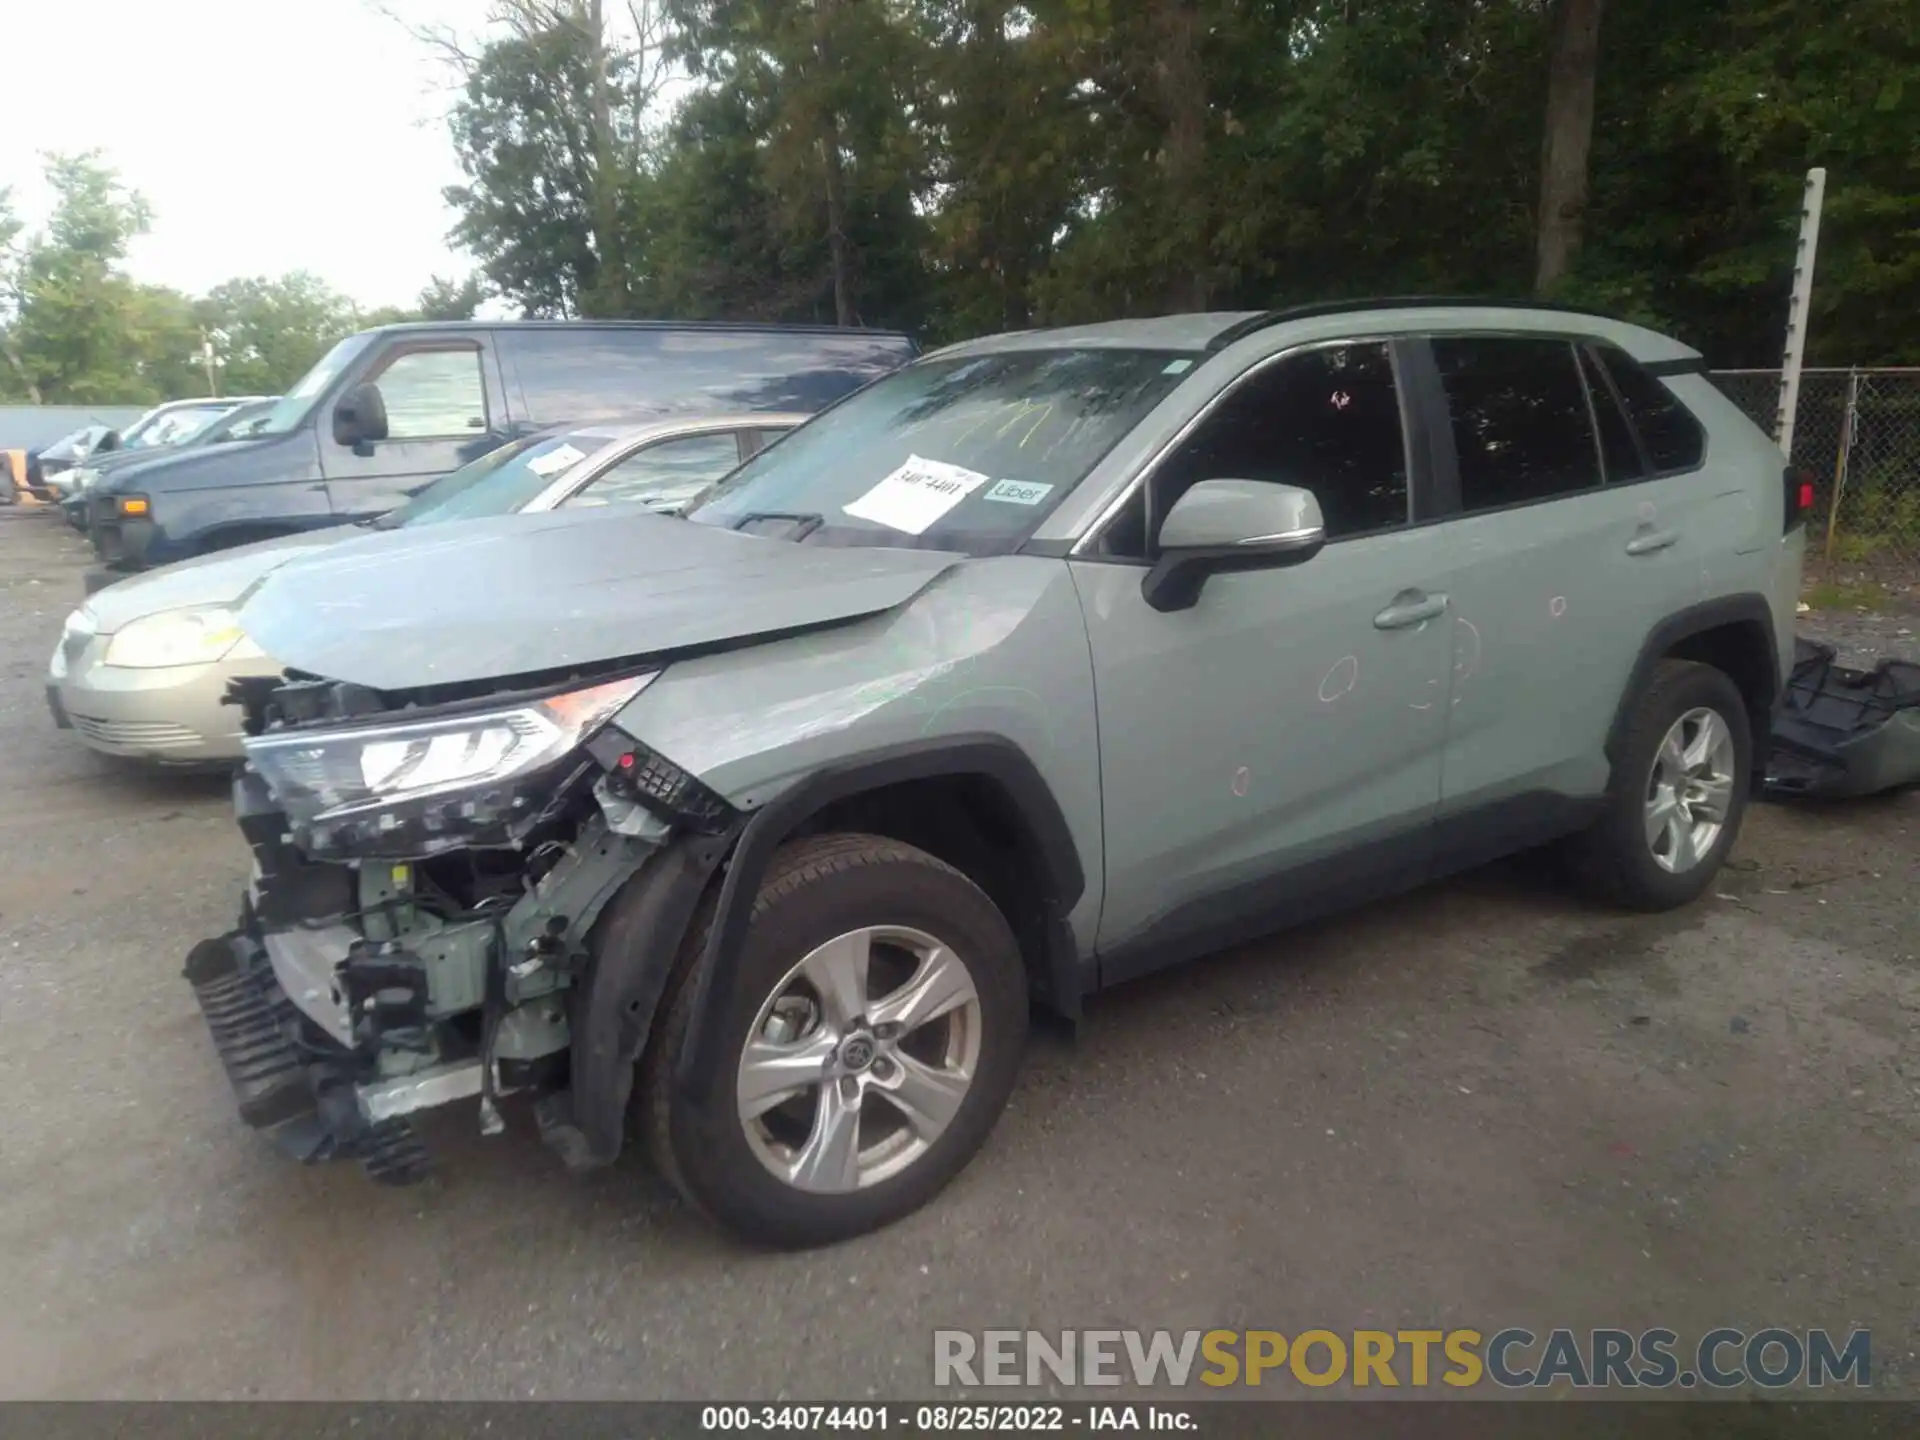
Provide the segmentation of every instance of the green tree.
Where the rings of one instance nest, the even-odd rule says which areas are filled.
[[[17,243],[24,228],[13,207],[11,187],[0,187],[0,398],[23,398],[35,404],[42,403],[37,385],[27,369],[19,349],[17,326],[21,302],[21,259]]]
[[[927,310],[924,134],[912,118],[926,71],[920,32],[903,20],[902,7],[877,0],[816,0],[802,6],[779,0],[672,0],[667,10],[676,25],[673,53],[722,100],[716,113],[752,127],[754,196],[774,203],[760,212],[775,228],[765,239],[794,261],[812,250],[820,255],[819,300],[808,317],[844,324],[914,324]],[[686,197],[716,207],[730,203],[729,195]]]
[[[93,153],[47,156],[44,175],[55,200],[47,226],[24,243],[15,270],[14,314],[9,329],[10,353],[19,364],[10,366],[24,391],[49,403],[127,403],[158,398],[158,389],[143,369],[158,331],[145,327],[144,294],[119,268],[131,240],[147,228],[149,213],[145,202]]]
[[[1610,0],[1595,139],[1588,242],[1571,277],[1576,298],[1616,308],[1634,307],[1679,329],[1720,365],[1778,365],[1806,169],[1828,169],[1827,199],[1814,286],[1808,350],[1809,363],[1914,363],[1920,350],[1910,328],[1890,321],[1920,307],[1920,84],[1920,14],[1905,0],[1710,0],[1681,8],[1646,0]]]
[[[661,22],[651,0],[633,0],[623,8],[628,29],[616,36],[602,0],[499,0],[491,19],[502,33],[475,51],[444,31],[424,36],[457,66],[463,78],[461,97],[449,115],[455,149],[468,180],[447,190],[446,199],[460,214],[453,237],[478,257],[491,289],[535,315],[622,315],[632,313],[639,264],[627,251],[638,226],[631,205],[644,162],[647,113],[665,77]]]
[[[516,28],[485,52],[454,119],[473,181],[452,197],[490,283],[536,313],[616,313],[841,321],[926,327],[931,338],[1201,306],[1235,309],[1368,293],[1548,294],[1672,328],[1722,364],[1777,364],[1805,168],[1828,168],[1828,205],[1812,314],[1812,357],[1834,362],[1915,359],[1920,342],[1887,319],[1920,303],[1920,10],[1909,0],[1605,0],[1558,0],[665,0],[674,54],[691,81],[664,125],[629,102],[636,50],[608,44],[588,0],[510,0],[555,22]]]
[[[195,307],[196,326],[212,342],[220,368],[220,388],[228,394],[277,394],[296,381],[340,337],[358,328],[358,316],[352,303],[310,273],[295,272],[279,278],[259,277],[233,279],[213,288]]]
[[[478,307],[489,297],[486,284],[480,275],[469,275],[464,280],[456,281],[438,276],[432,277],[417,297],[413,317],[425,321],[455,321],[473,319]]]

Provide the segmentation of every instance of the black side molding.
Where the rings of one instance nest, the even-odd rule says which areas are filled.
[[[994,735],[970,734],[901,744],[818,770],[751,815],[728,864],[699,977],[689,1025],[673,1081],[685,1093],[698,1099],[704,1088],[696,1077],[713,1070],[699,1062],[718,1042],[725,1007],[714,1002],[734,989],[754,899],[775,850],[805,819],[836,800],[905,781],[955,775],[981,774],[998,782],[1013,801],[1036,849],[1043,893],[1048,897],[1046,965],[1056,1004],[1070,1015],[1077,1010],[1083,987],[1073,940],[1065,918],[1084,891],[1085,876],[1071,831],[1049,788],[1028,756],[1011,742]]]

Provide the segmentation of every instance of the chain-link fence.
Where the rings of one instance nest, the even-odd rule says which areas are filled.
[[[1792,462],[1812,477],[1816,486],[1816,511],[1810,554],[1858,567],[1908,572],[1920,567],[1920,369],[1809,369],[1802,371]],[[1774,432],[1781,385],[1780,370],[1714,371],[1714,383],[1769,433]]]

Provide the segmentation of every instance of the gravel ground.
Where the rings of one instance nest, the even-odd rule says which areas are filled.
[[[1839,663],[1856,668],[1870,668],[1883,657],[1920,662],[1920,614],[1848,608],[1813,611],[1800,616],[1800,630],[1805,637],[1834,645]]]
[[[1678,915],[1633,917],[1582,907],[1527,862],[1502,865],[1142,983],[1098,1000],[1077,1039],[1040,1035],[1011,1109],[978,1162],[935,1205],[885,1233],[826,1252],[777,1256],[742,1250],[684,1212],[638,1164],[583,1181],[564,1175],[514,1112],[506,1138],[481,1140],[462,1116],[432,1126],[445,1172],[414,1191],[378,1190],[348,1167],[303,1170],[280,1161],[242,1127],[178,966],[190,943],[229,924],[245,861],[220,784],[111,767],[48,724],[40,679],[63,614],[79,597],[80,548],[47,517],[0,512],[0,858],[0,1397],[892,1397],[929,1394],[935,1326],[1311,1328],[1667,1326],[1692,1339],[1713,1326],[1872,1327],[1876,1391],[1914,1394],[1919,1212],[1920,797],[1823,808],[1757,807],[1717,893]],[[1910,638],[1847,617],[1809,625],[1877,651]]]

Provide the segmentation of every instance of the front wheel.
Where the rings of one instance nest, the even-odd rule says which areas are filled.
[[[682,964],[661,1030],[643,1061],[640,1102],[650,1151],[689,1200],[748,1238],[783,1246],[819,1245],[851,1237],[900,1219],[939,1192],[976,1154],[1004,1106],[1017,1074],[1027,1023],[1025,974],[1015,936],[991,899],[963,874],[923,851],[879,836],[832,835],[795,842],[777,853],[754,903],[735,987],[712,1001],[728,1008],[722,1042],[703,1058],[702,1101],[676,1094],[672,1076],[688,1026],[698,970]],[[704,926],[690,937],[689,960],[704,950]]]
[[[1691,902],[1712,883],[1737,835],[1747,803],[1752,767],[1751,728],[1743,695],[1726,673],[1697,662],[1662,660],[1628,716],[1602,818],[1568,845],[1575,876],[1599,898],[1634,909],[1661,912]]]

